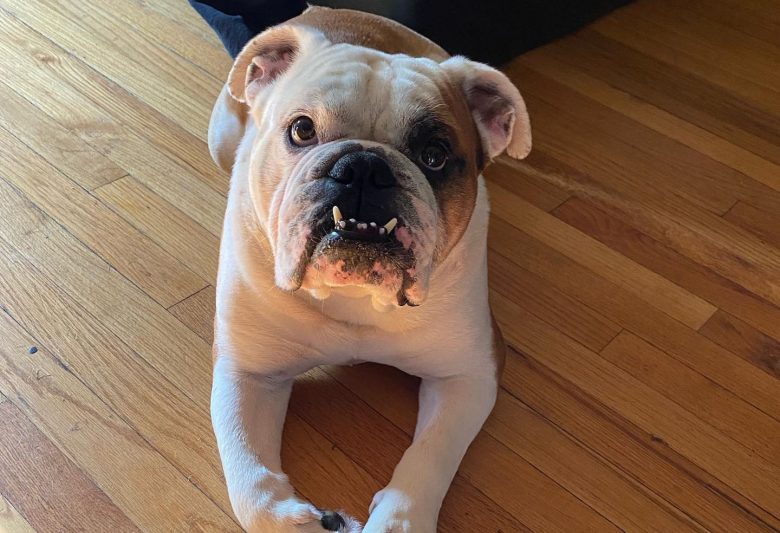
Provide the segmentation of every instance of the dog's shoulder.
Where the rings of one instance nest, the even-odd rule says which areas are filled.
[[[450,56],[446,51],[432,41],[399,23],[381,16],[359,11],[346,9],[335,9],[317,6],[313,6],[287,23],[310,26],[320,30],[332,43],[347,43],[375,49],[386,53],[395,54],[401,53],[416,57],[426,57],[439,61],[446,60]]]

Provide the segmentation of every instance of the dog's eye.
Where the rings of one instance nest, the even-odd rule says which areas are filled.
[[[420,154],[420,162],[429,169],[436,171],[443,169],[447,161],[447,150],[441,142],[436,141],[430,143],[424,148]]]
[[[298,146],[307,146],[317,142],[316,130],[312,119],[306,116],[302,116],[295,119],[292,123],[289,130],[289,135],[292,142]]]

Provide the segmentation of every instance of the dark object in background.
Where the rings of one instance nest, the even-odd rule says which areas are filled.
[[[324,6],[357,9],[385,16],[398,21],[431,39],[452,54],[462,54],[472,59],[499,65],[524,52],[567,34],[620,6],[627,4],[632,0],[370,0],[314,0],[310,3]],[[280,23],[298,14],[305,9],[307,2],[296,0],[189,0],[193,6],[217,33],[233,58],[249,39],[269,26]]]

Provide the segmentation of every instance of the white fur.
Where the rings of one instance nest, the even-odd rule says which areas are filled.
[[[391,365],[423,378],[420,394],[420,408],[414,441],[403,457],[387,486],[374,497],[364,533],[408,532],[435,533],[439,508],[464,454],[494,405],[497,388],[497,372],[488,299],[486,247],[488,208],[486,189],[480,176],[476,205],[465,233],[431,275],[426,301],[419,307],[380,307],[360,288],[333,288],[326,300],[316,300],[307,291],[283,292],[274,283],[274,242],[269,236],[268,214],[259,209],[258,195],[269,193],[250,181],[255,148],[262,142],[273,113],[273,101],[266,101],[263,113],[248,122],[240,145],[236,147],[236,125],[244,122],[214,117],[209,138],[214,154],[236,154],[221,247],[215,323],[215,355],[212,416],[233,510],[241,524],[250,531],[291,533],[322,532],[320,510],[296,497],[280,465],[281,435],[293,377],[321,364],[354,364],[358,359]],[[382,101],[383,87],[372,87],[357,104],[383,122],[389,135],[393,135],[392,113],[379,112],[377,105],[393,108]],[[218,105],[214,113],[229,112],[229,106]],[[365,138],[376,140],[381,134],[367,131]],[[358,532],[360,527],[351,521],[347,531]],[[224,124],[230,127],[222,134],[218,128]]]

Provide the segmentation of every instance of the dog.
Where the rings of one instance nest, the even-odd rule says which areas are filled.
[[[329,531],[377,533],[435,533],[440,507],[464,454],[494,406],[505,347],[489,307],[487,277],[488,198],[481,172],[499,153],[522,159],[531,149],[530,121],[520,93],[505,75],[489,66],[449,55],[428,39],[389,19],[355,11],[312,7],[296,18],[264,31],[248,43],[237,57],[212,113],[208,136],[210,152],[218,165],[232,174],[221,244],[216,301],[211,414],[232,508],[241,526],[252,532],[307,533]],[[283,425],[294,377],[320,364],[350,365],[376,361],[422,378],[415,436],[386,487],[374,496],[365,527],[343,513],[321,510],[297,496],[281,467],[280,452]]]

